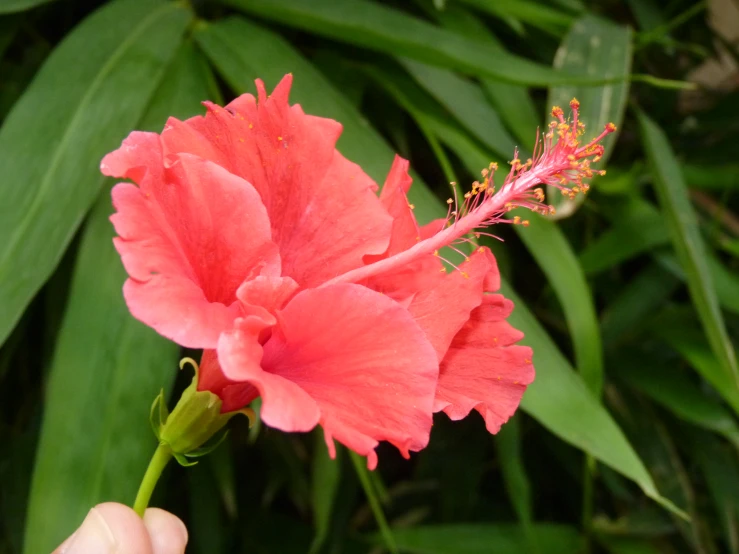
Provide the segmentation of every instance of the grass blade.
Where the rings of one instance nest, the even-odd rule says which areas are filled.
[[[679,166],[665,134],[645,113],[639,111],[638,116],[645,148],[652,169],[655,187],[678,259],[685,271],[690,294],[712,349],[727,374],[731,379],[733,388],[739,391],[739,371],[734,350],[726,330],[708,265],[706,261],[707,252],[700,235],[698,225]]]

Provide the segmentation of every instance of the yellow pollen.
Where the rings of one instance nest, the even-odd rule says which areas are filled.
[[[575,110],[579,109],[580,105],[580,102],[575,98],[573,98],[570,102],[569,104],[571,109]]]
[[[523,222],[522,220],[522,224],[524,227],[528,227],[530,224],[529,220],[524,220]]]
[[[453,203],[453,199],[449,198],[447,200],[447,204],[450,205]]]
[[[614,132],[617,130],[617,126],[614,123],[610,122],[606,125],[606,129],[610,132]]]
[[[469,279],[469,275],[466,272],[462,271],[460,272],[463,277],[463,278],[468,279]]]
[[[239,138],[239,141],[243,143],[244,142],[246,141],[242,138]]]
[[[408,204],[408,207],[412,210],[414,210],[415,207],[414,204]]]
[[[551,114],[552,116],[557,118],[561,116],[563,116],[563,110],[558,106],[554,106],[552,109]]]
[[[279,136],[277,138],[278,141],[282,141],[283,139],[283,137]]]
[[[249,123],[249,129],[253,129],[253,124],[251,123]]]

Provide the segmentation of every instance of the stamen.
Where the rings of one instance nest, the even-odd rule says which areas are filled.
[[[537,213],[550,214],[556,213],[554,207],[546,205],[542,185],[548,185],[560,190],[563,195],[573,199],[579,193],[586,194],[590,185],[584,181],[606,172],[591,168],[591,162],[597,162],[603,156],[604,148],[600,142],[609,134],[615,132],[616,126],[610,122],[599,135],[581,147],[579,137],[584,133],[585,125],[578,119],[580,104],[575,98],[570,103],[572,117],[570,121],[565,120],[562,109],[558,107],[551,109],[554,120],[550,122],[547,132],[541,135],[537,129],[537,141],[531,158],[522,164],[516,149],[503,185],[496,192],[493,183],[493,177],[498,165],[493,163],[481,171],[482,183],[475,181],[469,192],[463,193],[464,203],[459,206],[456,182],[451,183],[454,198],[448,199],[447,224],[433,236],[418,242],[403,252],[353,270],[329,280],[326,285],[347,282],[358,283],[372,276],[394,270],[407,264],[422,256],[430,255],[442,248],[452,246],[471,232],[477,237],[484,235],[499,238],[479,230],[497,223],[528,225],[528,221],[516,216],[511,220],[504,217],[506,213],[516,208],[527,208]],[[454,264],[440,257],[446,263],[458,270]]]

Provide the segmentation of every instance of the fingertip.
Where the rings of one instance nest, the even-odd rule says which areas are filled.
[[[188,532],[183,522],[176,516],[166,511],[156,508],[150,508],[146,510],[143,520],[151,539],[153,554],[184,554],[188,539]]]
[[[133,510],[121,504],[111,503],[104,503],[96,506],[89,512],[79,529],[57,551],[64,554],[152,554],[148,531],[143,522]]]

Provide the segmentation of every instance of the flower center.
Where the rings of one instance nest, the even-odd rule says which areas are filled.
[[[341,283],[359,283],[370,277],[396,270],[425,255],[434,254],[441,248],[469,241],[465,236],[475,231],[477,236],[484,234],[480,230],[496,223],[529,224],[518,216],[508,220],[504,216],[508,212],[520,206],[542,214],[554,214],[554,207],[545,204],[544,192],[538,185],[551,185],[570,198],[588,191],[589,185],[584,181],[598,175],[604,175],[606,171],[591,169],[591,163],[601,160],[604,150],[601,140],[617,129],[613,123],[607,124],[601,134],[581,147],[579,137],[584,134],[585,126],[578,118],[579,102],[574,98],[570,103],[572,120],[566,121],[560,107],[553,107],[552,115],[555,119],[549,125],[547,133],[537,139],[532,157],[523,163],[518,158],[518,151],[514,151],[514,159],[510,162],[511,168],[501,187],[496,191],[492,180],[498,164],[491,163],[489,167],[482,170],[482,182],[475,181],[470,191],[464,194],[461,206],[458,198],[456,184],[452,183],[455,198],[446,200],[449,207],[445,226],[436,234],[395,255],[347,272],[328,281],[326,285]]]

